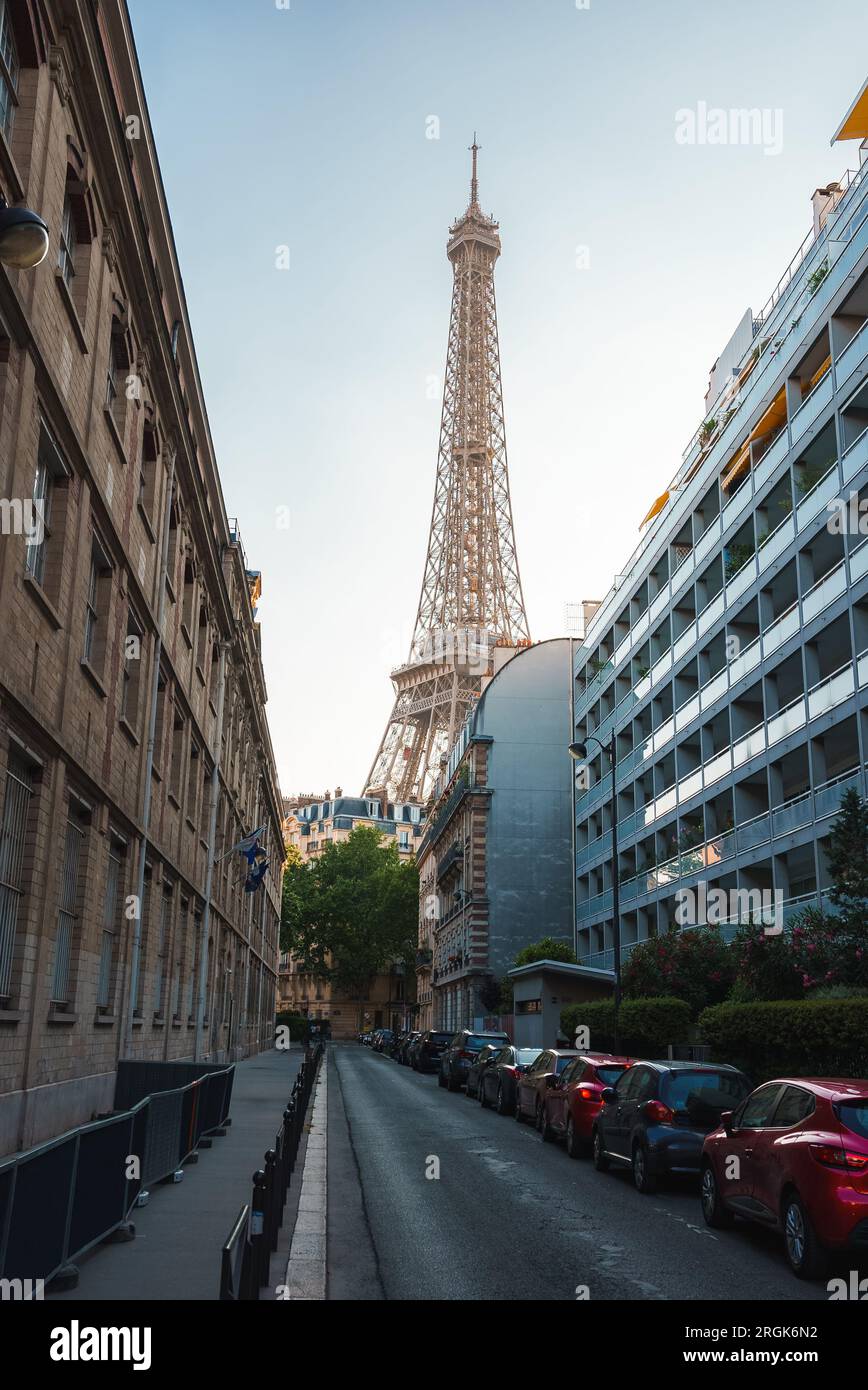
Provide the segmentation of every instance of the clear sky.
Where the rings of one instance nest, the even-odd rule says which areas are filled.
[[[496,277],[510,472],[519,558],[532,635],[540,640],[565,631],[565,603],[602,596],[639,539],[638,523],[672,476],[701,417],[709,369],[748,306],[759,311],[810,226],[810,194],[858,160],[857,148],[828,143],[868,70],[868,8],[863,0],[737,0],[589,0],[350,0],[129,0],[172,215],[228,512],[238,516],[249,564],[263,572],[262,629],[269,717],[283,791],[361,790],[392,705],[388,669],[406,659],[418,600],[432,501],[440,403],[451,286],[445,247],[448,225],[468,204],[470,140],[480,132],[480,202],[501,224],[503,251]],[[765,110],[763,138],[745,143],[702,143],[701,102],[708,108]],[[696,140],[684,144],[685,121],[684,110],[696,112]],[[277,267],[277,247],[289,247],[289,270]]]

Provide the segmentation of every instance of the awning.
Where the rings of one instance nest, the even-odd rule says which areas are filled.
[[[749,443],[761,438],[786,422],[787,414],[786,392],[783,387],[775,399],[768,408],[751,433]]]
[[[670,497],[670,492],[667,490],[657,498],[640,524],[640,530],[658,515],[664,508],[668,502]]]
[[[863,140],[868,139],[868,79],[867,79],[832,139],[831,144],[844,140],[857,139]]]

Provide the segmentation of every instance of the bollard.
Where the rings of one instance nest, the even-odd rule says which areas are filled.
[[[277,1155],[274,1149],[269,1149],[264,1156],[266,1181],[266,1194],[264,1242],[266,1265],[266,1280],[270,1253],[276,1249],[277,1243],[277,1213],[276,1209],[277,1187],[277,1169],[276,1165]]]
[[[268,1276],[267,1250],[264,1233],[265,1227],[265,1213],[267,1201],[266,1174],[261,1170],[257,1170],[252,1177],[254,1191],[252,1197],[250,1221],[250,1245],[251,1249],[250,1272],[250,1298],[258,1300],[260,1288],[265,1284]]]

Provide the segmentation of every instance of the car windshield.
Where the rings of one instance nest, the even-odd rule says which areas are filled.
[[[841,1122],[847,1129],[864,1138],[868,1138],[868,1099],[860,1101],[842,1102],[836,1107]]]
[[[614,1086],[626,1068],[621,1066],[596,1067],[595,1069],[597,1078],[607,1086]]]
[[[518,1065],[530,1065],[539,1057],[541,1049],[519,1049],[516,1053],[516,1061]]]
[[[467,1038],[465,1045],[468,1050],[479,1051],[486,1046],[495,1045],[502,1046],[508,1041],[505,1037],[499,1038],[471,1036]]]
[[[445,1045],[449,1043],[452,1035],[445,1033],[431,1033],[428,1039],[432,1042]]]
[[[748,1093],[750,1089],[746,1082],[738,1073],[713,1071],[709,1069],[697,1071],[670,1073],[667,1091],[667,1100],[673,1110],[680,1111],[686,1110],[689,1097],[701,1091],[721,1092],[728,1103],[729,1108],[740,1102]]]

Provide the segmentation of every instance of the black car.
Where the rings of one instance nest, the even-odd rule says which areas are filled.
[[[393,1030],[388,1028],[381,1028],[375,1031],[373,1044],[372,1045],[374,1050],[382,1054],[388,1054],[394,1035]]]
[[[498,1041],[488,1044],[480,1050],[475,1061],[471,1065],[466,1077],[466,1097],[478,1099],[481,1075],[486,1067],[491,1063],[494,1056],[501,1051],[501,1045]]]
[[[615,1086],[602,1090],[602,1108],[595,1122],[592,1135],[594,1163],[598,1171],[606,1171],[612,1162],[631,1167],[636,1188],[643,1193],[655,1192],[658,1176],[679,1173],[700,1174],[703,1144],[707,1134],[719,1126],[721,1113],[735,1109],[753,1088],[747,1077],[733,1066],[670,1061],[642,1062],[624,1072]]]
[[[395,1055],[399,1065],[409,1065],[409,1057],[410,1049],[413,1044],[420,1035],[417,1031],[408,1031],[403,1034]]]
[[[518,1077],[529,1069],[541,1054],[541,1048],[519,1048],[509,1045],[499,1049],[481,1075],[478,1090],[478,1097],[483,1108],[493,1105],[498,1114],[505,1115],[515,1113],[516,1089]]]
[[[419,1072],[426,1072],[438,1070],[441,1056],[451,1042],[452,1034],[443,1030],[429,1029],[422,1032],[411,1046],[409,1057],[411,1068]]]
[[[471,1065],[476,1061],[481,1050],[489,1044],[495,1043],[501,1046],[509,1043],[509,1038],[505,1033],[495,1032],[478,1032],[468,1029],[463,1029],[454,1035],[440,1059],[438,1075],[438,1085],[452,1091],[460,1089],[466,1082]]]

